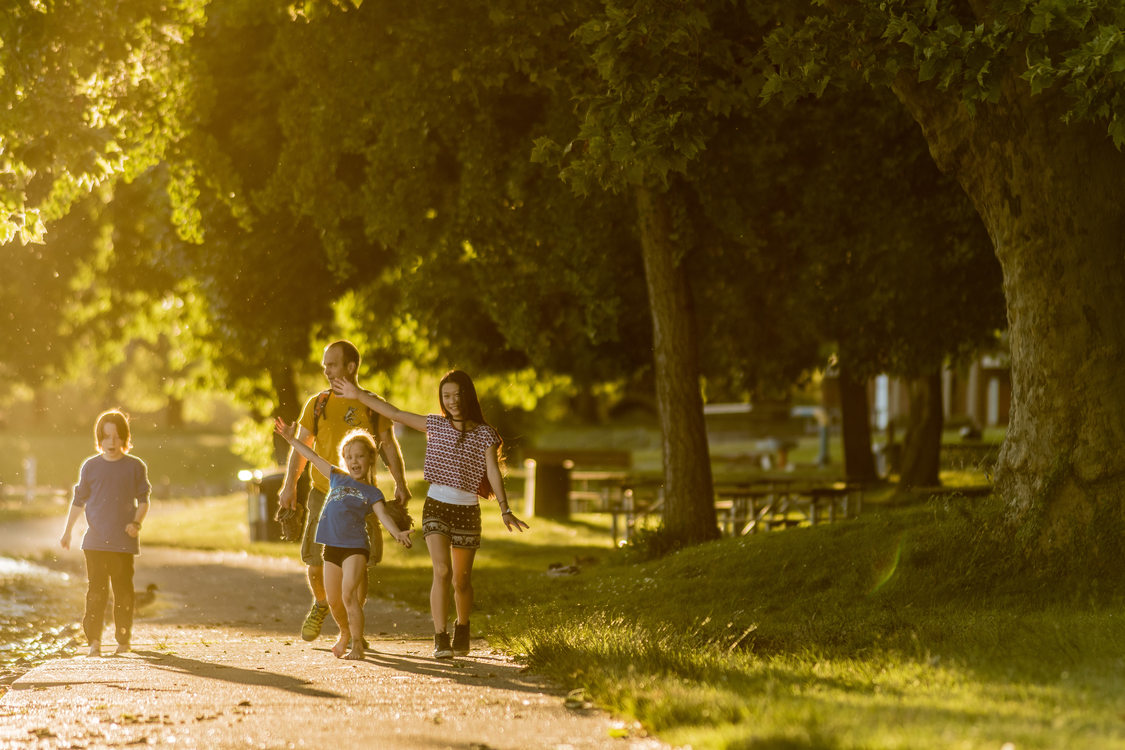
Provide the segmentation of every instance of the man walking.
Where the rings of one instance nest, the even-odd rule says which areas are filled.
[[[361,428],[369,431],[379,444],[381,453],[395,483],[394,498],[405,503],[411,498],[405,478],[401,450],[393,431],[393,423],[370,410],[358,401],[337,396],[329,389],[307,400],[300,417],[297,439],[309,446],[320,456],[334,464],[338,463],[337,450],[342,437],[352,429]],[[323,578],[322,545],[315,543],[316,528],[329,488],[329,479],[312,466],[305,522],[301,543],[301,557],[307,568],[308,584],[314,598],[311,608],[302,625],[301,636],[305,641],[313,641],[319,636],[324,620],[329,612]],[[343,378],[356,383],[360,361],[359,350],[350,341],[338,340],[325,347],[322,363],[326,379]],[[308,461],[295,450],[291,450],[283,485],[279,492],[279,506],[286,508],[296,508],[296,483]],[[377,522],[367,524],[372,547],[369,568],[381,559],[383,546],[381,530]],[[361,595],[366,599],[367,587],[365,583],[361,588]]]

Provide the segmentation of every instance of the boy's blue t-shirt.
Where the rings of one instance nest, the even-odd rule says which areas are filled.
[[[99,454],[86,460],[81,467],[79,482],[74,488],[72,504],[77,507],[84,507],[88,526],[81,545],[83,550],[120,552],[139,554],[139,540],[128,535],[124,528],[134,520],[137,504],[148,503],[151,489],[147,474],[147,468],[142,460],[128,454],[116,461],[109,461]]]
[[[320,544],[351,549],[370,549],[366,527],[366,516],[374,512],[374,505],[384,500],[384,495],[377,487],[355,480],[350,475],[333,470],[329,478],[330,486],[317,526],[315,541]]]

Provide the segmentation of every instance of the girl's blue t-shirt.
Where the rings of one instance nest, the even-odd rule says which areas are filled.
[[[351,549],[370,549],[366,527],[366,516],[374,512],[374,504],[384,501],[384,495],[377,487],[355,480],[348,474],[333,470],[329,478],[330,487],[317,526],[315,541],[320,544]]]

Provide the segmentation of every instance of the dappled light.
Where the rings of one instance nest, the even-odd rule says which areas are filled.
[[[665,743],[702,748],[1092,747],[1120,743],[1121,587],[1125,460],[1125,294],[1125,5],[1120,0],[597,3],[539,9],[522,0],[469,3],[315,0],[276,4],[233,0],[16,0],[0,13],[0,575],[0,706],[14,705],[12,683],[41,668],[91,675],[67,656],[114,654],[137,685],[165,669],[211,680],[206,644],[177,661],[165,640],[181,624],[202,640],[252,631],[270,648],[244,652],[231,684],[344,702],[352,694],[271,669],[278,633],[288,658],[317,657],[322,627],[339,630],[327,653],[365,671],[392,627],[365,633],[365,604],[401,607],[435,659],[467,658],[486,639],[558,681],[570,719],[617,712],[610,736],[632,750]],[[207,609],[144,577],[147,551],[163,561],[190,554],[183,576],[237,570],[243,590],[213,586],[232,622],[205,622]],[[492,678],[428,665],[403,638],[373,673],[422,691],[427,678],[448,694]],[[411,708],[415,747],[473,738]],[[116,718],[114,744],[164,743],[155,722]],[[74,724],[65,739],[46,726],[27,727],[29,740],[84,746],[107,738]],[[258,692],[204,719],[254,722]],[[131,615],[165,628],[134,660]],[[495,699],[466,702],[522,722]],[[489,690],[540,690],[499,679]]]

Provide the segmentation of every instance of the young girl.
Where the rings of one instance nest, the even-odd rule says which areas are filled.
[[[333,465],[295,437],[297,424],[288,425],[278,417],[274,429],[329,479],[329,489],[316,529],[315,542],[323,545],[323,576],[329,609],[339,629],[339,639],[331,650],[336,657],[357,660],[364,659],[364,618],[361,587],[366,584],[365,571],[370,553],[365,520],[373,512],[395,539],[407,548],[411,547],[410,530],[400,530],[387,512],[382,492],[374,486],[377,448],[369,433],[361,429],[350,431],[341,441],[339,451],[340,461],[347,471]]]
[[[478,496],[496,497],[507,529],[521,531],[530,527],[514,515],[507,500],[499,464],[500,435],[484,419],[472,380],[466,373],[453,369],[442,378],[439,385],[440,415],[421,415],[403,411],[345,379],[332,380],[333,390],[343,397],[357,399],[378,413],[426,434],[424,477],[430,484],[423,510],[422,528],[433,566],[433,577],[430,598],[435,634],[434,658],[445,658],[468,654],[470,649],[469,618],[473,603],[472,566],[481,539],[481,514]],[[452,644],[447,629],[449,590],[452,583],[456,613]]]
[[[113,614],[118,654],[130,651],[134,606],[134,556],[139,554],[138,535],[149,507],[150,486],[145,462],[127,453],[132,448],[128,420],[121,411],[111,410],[99,415],[95,427],[95,445],[101,454],[88,459],[82,464],[78,483],[74,488],[72,503],[60,542],[62,549],[70,549],[72,530],[79,516],[85,511],[87,527],[82,543],[89,583],[82,626],[89,645],[89,656],[99,656],[105,612],[111,584],[114,598]]]

